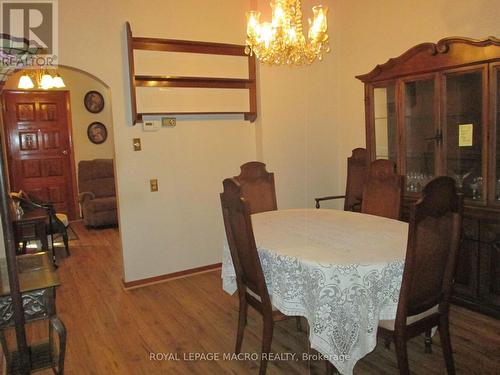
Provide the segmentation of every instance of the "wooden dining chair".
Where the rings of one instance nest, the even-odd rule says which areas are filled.
[[[445,361],[448,374],[455,374],[449,330],[449,309],[461,232],[463,203],[462,196],[457,194],[454,180],[449,177],[438,177],[430,182],[424,187],[421,199],[411,207],[407,249],[398,306],[395,320],[379,322],[379,334],[387,340],[394,340],[400,374],[409,374],[409,370],[406,341],[422,333],[428,335],[433,327],[438,327]]]
[[[240,354],[247,317],[248,304],[258,311],[263,317],[262,353],[270,353],[274,323],[289,318],[273,307],[268,292],[255,242],[250,214],[250,206],[247,200],[241,196],[241,185],[233,178],[228,178],[223,181],[224,192],[220,194],[225,229],[231,256],[234,266],[239,297],[239,314],[235,352]],[[259,374],[262,375],[266,373],[267,365],[267,358],[261,355],[261,360]]]
[[[11,192],[10,196],[14,201],[19,203],[23,210],[44,209],[47,213],[48,218],[47,229],[47,233],[51,238],[52,249],[54,249],[54,235],[58,234],[62,237],[65,250],[67,256],[70,256],[69,243],[69,239],[67,229],[69,225],[69,221],[66,214],[56,212],[54,205],[50,202],[37,202],[25,192],[21,190],[20,192]]]
[[[361,208],[362,213],[370,214],[389,218],[399,220],[401,215],[401,206],[404,188],[404,177],[395,173],[395,164],[391,161],[383,159],[379,159],[372,162],[368,171],[363,189]]]
[[[316,208],[320,208],[320,201],[338,199],[344,199],[344,211],[360,211],[362,198],[363,188],[367,170],[368,160],[368,155],[365,148],[356,148],[352,150],[352,155],[347,160],[347,173],[346,190],[345,195],[338,195],[315,198],[316,204]]]
[[[250,214],[269,211],[277,210],[277,204],[274,177],[274,174],[267,171],[264,163],[256,161],[251,161],[240,166],[241,170],[240,175],[233,177],[239,183],[242,195],[249,205],[250,210]]]

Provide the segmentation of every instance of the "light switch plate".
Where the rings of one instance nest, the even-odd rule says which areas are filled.
[[[134,151],[140,151],[142,150],[141,145],[141,139],[139,138],[133,138],[133,145]]]
[[[151,179],[150,182],[150,186],[151,192],[157,192],[158,190],[158,180],[156,179]]]

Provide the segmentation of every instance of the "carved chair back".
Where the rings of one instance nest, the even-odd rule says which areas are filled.
[[[364,185],[361,212],[374,215],[381,216],[393,219],[400,219],[404,180],[403,176],[395,174],[395,166],[393,162],[388,160],[380,159],[371,163]]]
[[[347,160],[347,174],[346,191],[344,203],[344,211],[360,211],[363,193],[363,189],[368,167],[368,156],[366,148],[357,148],[352,150],[352,155]]]
[[[439,314],[447,314],[448,312],[461,233],[463,204],[463,197],[456,192],[455,182],[452,178],[443,176],[434,179],[425,186],[422,193],[422,198],[412,206],[410,216],[408,241],[406,257],[396,320],[396,327],[406,327],[406,317],[419,314],[439,304]]]
[[[274,174],[267,171],[264,163],[253,161],[244,164],[240,167],[241,171],[239,176],[235,176],[234,178],[240,185],[242,196],[248,202],[251,214],[268,211],[277,210],[276,192],[275,189]]]
[[[247,289],[249,289],[260,297],[260,301],[265,312],[271,314],[272,308],[255,242],[250,214],[250,209],[248,201],[241,194],[241,186],[235,178],[228,178],[223,181],[224,191],[220,195],[222,209],[225,229],[229,247],[236,275],[237,286],[240,296],[246,295]]]

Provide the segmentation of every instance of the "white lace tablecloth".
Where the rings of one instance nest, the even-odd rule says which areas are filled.
[[[356,362],[374,349],[376,345],[376,335],[379,320],[395,319],[406,249],[408,227],[407,223],[366,214],[324,209],[293,209],[266,212],[252,215],[254,234],[270,297],[273,305],[286,315],[304,316],[310,325],[310,345],[332,362],[341,374],[352,374]],[[232,295],[237,289],[234,269],[226,240],[223,251],[222,276],[224,290]]]

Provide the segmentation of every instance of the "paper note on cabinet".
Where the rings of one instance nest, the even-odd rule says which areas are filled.
[[[473,146],[473,124],[459,124],[459,147],[462,147]]]

